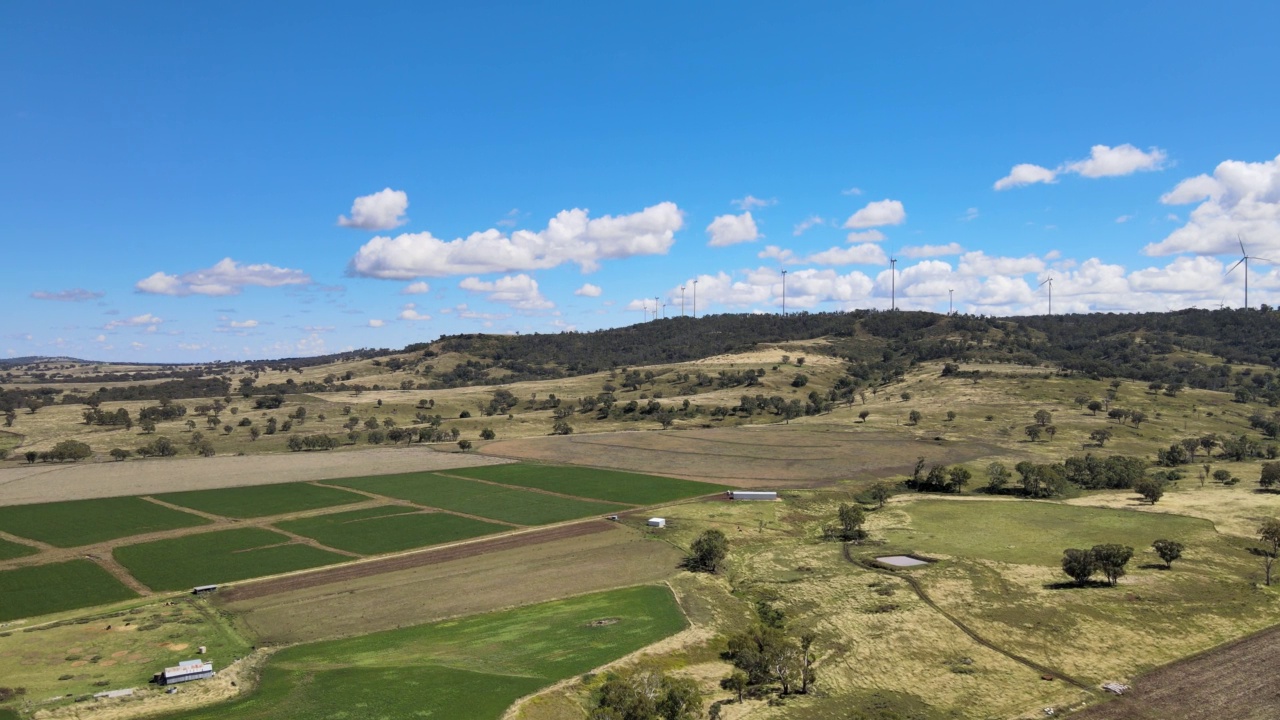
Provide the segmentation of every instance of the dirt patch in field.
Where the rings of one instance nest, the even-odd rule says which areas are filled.
[[[981,443],[937,441],[933,436],[914,437],[902,432],[883,432],[856,426],[807,424],[788,426],[779,425],[697,430],[628,432],[517,439],[490,443],[481,452],[514,459],[603,467],[718,482],[745,487],[781,486],[810,487],[844,479],[872,479],[911,472],[918,456],[930,463],[953,464],[1000,452],[996,448]]]
[[[556,535],[584,525],[592,528],[589,535],[567,535],[532,543],[529,533],[510,536],[501,547],[486,541],[486,551],[468,556],[443,557],[439,552],[425,553],[433,563],[393,570],[383,565],[381,573],[333,580],[323,585],[290,589],[276,586],[277,593],[245,600],[231,592],[218,600],[226,605],[261,642],[293,643],[356,635],[661,580],[677,572],[682,553],[667,542],[645,538],[642,533],[618,525],[592,522],[558,528]]]
[[[1072,720],[1215,720],[1226,718],[1237,720],[1270,720],[1280,716],[1280,690],[1271,673],[1259,669],[1274,667],[1280,655],[1280,625],[1185,660],[1175,662],[1144,675],[1132,682],[1132,690],[1116,699],[1071,715]]]
[[[473,454],[439,452],[428,448],[411,446],[338,452],[138,460],[121,462],[78,464],[42,464],[0,469],[0,506],[71,500],[321,480],[373,474],[431,471],[500,463],[501,459]]]

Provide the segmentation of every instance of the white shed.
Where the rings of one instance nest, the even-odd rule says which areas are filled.
[[[658,528],[665,528],[666,524],[666,518],[655,517],[648,519],[647,524],[648,526]]]
[[[773,501],[778,499],[778,493],[775,491],[750,491],[734,490],[728,492],[731,499],[736,500],[769,501]]]

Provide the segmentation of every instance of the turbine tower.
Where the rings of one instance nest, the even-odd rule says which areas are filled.
[[[697,317],[697,307],[696,303],[697,297],[697,291],[698,279],[693,280],[693,303],[692,305],[693,315],[696,320]]]
[[[1040,283],[1037,288],[1047,285],[1048,287],[1048,314],[1052,316],[1052,291],[1053,279],[1051,275],[1050,277]]]
[[[685,285],[680,286],[681,292],[681,317],[685,317]]]
[[[954,315],[954,289],[949,289],[949,311],[948,315]]]
[[[1275,264],[1271,260],[1261,257],[1248,255],[1242,240],[1238,235],[1238,240],[1242,253],[1241,259],[1224,273],[1224,277],[1232,272],[1237,267],[1243,264],[1244,268],[1244,291],[1245,309],[1249,309],[1248,290],[1248,260],[1258,260],[1270,264]]]
[[[891,310],[896,310],[896,265],[897,259],[890,257],[891,269]]]
[[[787,270],[781,270],[782,282],[782,314],[786,317],[786,278]]]

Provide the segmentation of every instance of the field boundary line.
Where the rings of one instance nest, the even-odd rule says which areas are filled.
[[[583,501],[608,503],[627,506],[631,509],[642,507],[636,504],[613,500],[607,500],[563,493],[539,488],[513,485],[485,479],[450,474],[446,472],[434,472],[434,474],[454,479],[469,480],[513,490],[521,490],[539,493],[562,498]]]
[[[403,506],[458,516],[480,521],[507,526],[513,529],[520,529],[545,526],[534,526],[522,525],[503,520],[481,516],[419,503],[404,499],[381,495],[368,491],[333,485],[326,485],[319,481],[315,481],[310,484],[329,488],[349,490],[366,495],[372,499],[379,500],[386,504]]]
[[[905,573],[901,574],[868,566],[853,559],[848,544],[843,544],[842,551],[847,561],[857,566],[869,569],[876,573],[904,580],[923,602],[980,645],[996,652],[1043,675],[1059,678],[1091,694],[1095,693],[1094,688],[1080,680],[1060,671],[1036,662],[1002,647],[986,639],[960,620],[942,608],[929,597],[917,579]]]

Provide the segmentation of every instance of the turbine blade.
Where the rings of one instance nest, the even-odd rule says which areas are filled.
[[[1245,258],[1238,261],[1233,265],[1224,273],[1224,277],[1230,274],[1234,269],[1238,267],[1245,262]]]
[[[1243,243],[1242,238],[1238,233],[1238,241],[1242,251],[1242,255],[1247,256],[1247,252]]]

